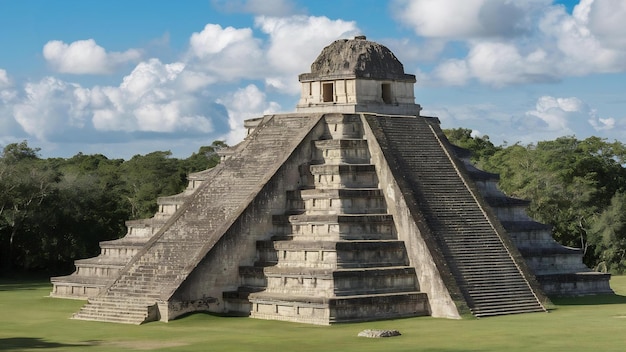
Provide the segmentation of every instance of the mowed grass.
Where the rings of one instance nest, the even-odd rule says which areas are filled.
[[[561,299],[554,300],[555,306],[549,313],[534,313],[479,319],[450,320],[425,317],[353,324],[341,324],[330,326],[314,326],[302,324],[241,318],[220,317],[207,314],[194,314],[168,323],[154,322],[138,326],[71,320],[70,316],[85,302],[48,298],[50,286],[46,281],[14,281],[0,280],[0,351],[143,351],[148,350],[171,351],[270,351],[275,352],[298,351],[438,351],[626,351],[626,275],[612,278],[611,285],[618,295]],[[403,336],[381,339],[358,338],[357,333],[365,329],[398,329]]]

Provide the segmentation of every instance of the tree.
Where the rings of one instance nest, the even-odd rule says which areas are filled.
[[[626,193],[617,193],[611,199],[610,206],[605,209],[594,223],[590,232],[591,239],[594,244],[595,253],[598,257],[601,263],[605,264],[608,270],[615,273],[622,274],[626,271]]]
[[[498,151],[484,163],[485,170],[500,174],[501,178],[499,186],[507,195],[530,200],[529,215],[541,222],[554,226],[553,235],[556,240],[565,245],[584,248],[585,252],[585,262],[590,266],[595,266],[599,259],[597,250],[586,250],[595,246],[595,238],[589,235],[591,228],[600,213],[609,206],[610,200],[617,192],[626,190],[626,171],[620,162],[623,157],[624,146],[618,142],[610,143],[596,137],[591,137],[581,141],[573,137],[562,137],[552,141],[545,141],[525,146],[517,144]]]
[[[227,147],[226,143],[222,141],[215,141],[209,146],[204,146],[200,147],[197,153],[193,153],[190,157],[184,160],[185,170],[188,173],[196,172],[208,169],[216,166],[220,162],[220,158],[217,152],[222,149]]]
[[[31,219],[40,209],[45,199],[55,192],[54,185],[59,177],[58,173],[48,167],[37,156],[38,149],[30,149],[25,142],[11,144],[5,147],[0,162],[0,247],[3,260],[1,264],[5,271],[11,270],[16,254],[21,253],[16,249],[33,240],[25,235],[30,234],[27,230],[28,225],[27,220]]]
[[[483,163],[497,152],[503,148],[497,147],[489,140],[489,136],[485,135],[485,136],[476,137],[472,136],[472,129],[457,128],[455,129],[448,129],[444,130],[446,136],[451,143],[455,145],[469,150],[472,154],[471,160],[474,165],[481,168]]]

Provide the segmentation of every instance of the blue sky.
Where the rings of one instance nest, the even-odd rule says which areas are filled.
[[[515,1],[511,0],[352,0],[316,1],[276,0],[96,1],[0,0],[0,146],[25,140],[45,157],[69,157],[79,152],[87,154],[101,153],[111,158],[125,158],[158,150],[171,150],[176,157],[184,157],[219,138],[235,145],[243,136],[242,120],[267,114],[294,111],[299,97],[297,74],[310,71],[310,65],[323,48],[334,40],[362,34],[390,48],[404,65],[406,72],[417,75],[416,102],[423,106],[422,115],[439,116],[443,128],[469,127],[477,135],[488,135],[495,144],[532,143],[572,134],[582,139],[593,135],[626,142],[626,0]]]

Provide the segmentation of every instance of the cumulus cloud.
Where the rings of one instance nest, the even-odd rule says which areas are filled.
[[[562,5],[553,5],[551,1],[537,0],[522,2],[486,0],[471,0],[460,2],[452,0],[433,1],[425,0],[399,0],[394,3],[398,20],[414,28],[418,35],[450,41],[461,41],[466,46],[459,57],[445,60],[430,71],[427,84],[464,85],[474,81],[497,87],[519,84],[557,81],[567,76],[581,76],[596,73],[617,72],[626,70],[626,40],[623,34],[626,30],[626,3],[620,0],[597,1],[591,0],[581,0],[570,15]]]
[[[588,27],[591,32],[603,46],[618,50],[626,50],[626,36],[622,35],[626,32],[626,21],[623,20],[626,18],[626,2],[619,0],[613,0],[591,1],[585,0],[580,3],[584,3],[581,9],[587,14]]]
[[[207,24],[202,31],[193,33],[189,41],[189,48],[185,58],[188,68],[186,72],[190,76],[187,81],[189,87],[220,81],[224,82],[250,79],[263,80],[269,88],[294,95],[299,92],[298,74],[309,71],[311,64],[324,46],[337,39],[351,37],[359,33],[355,23],[341,20],[332,20],[326,17],[304,16],[298,15],[287,17],[274,17],[260,16],[255,19],[255,26],[270,37],[266,46],[255,36],[251,28],[222,27],[216,24]]]
[[[66,82],[53,77],[47,77],[38,82],[26,84],[22,92],[16,96],[9,105],[15,120],[26,133],[43,141],[67,141],[67,136],[71,139],[81,139],[79,135],[90,135],[101,134],[111,137],[112,133],[149,138],[159,134],[167,134],[179,136],[220,135],[229,132],[228,118],[225,109],[206,97],[200,92],[191,92],[179,87],[185,84],[178,81],[185,69],[185,65],[179,62],[164,64],[155,58],[138,64],[129,75],[125,76],[119,86],[96,86],[85,88],[75,83]]]
[[[84,127],[85,119],[88,115],[89,93],[78,85],[64,82],[53,77],[46,77],[39,82],[26,84],[23,97],[13,105],[13,116],[25,132],[45,141],[49,135],[55,135],[66,129],[75,129]]]
[[[280,106],[277,102],[267,101],[266,96],[257,86],[251,84],[243,88],[239,89],[234,93],[226,95],[218,100],[218,103],[223,104],[227,109],[229,118],[230,132],[226,137],[227,144],[235,144],[241,141],[246,136],[246,131],[243,125],[244,120],[254,118],[260,117],[266,114],[276,113],[280,110]]]
[[[297,93],[297,74],[308,71],[309,65],[325,44],[356,31],[355,23],[321,17],[294,16],[288,18],[258,17],[255,25],[269,37],[267,44],[255,37],[251,28],[222,27],[215,24],[208,24],[200,31],[190,35],[188,49],[178,62],[164,63],[155,58],[139,62],[131,72],[123,77],[119,85],[96,85],[87,87],[53,77],[49,77],[14,88],[5,70],[0,70],[0,108],[5,111],[2,126],[10,126],[45,143],[92,140],[100,138],[117,142],[143,138],[160,139],[176,136],[183,138],[213,138],[226,136],[229,143],[237,143],[244,135],[243,120],[278,111],[281,105],[268,99],[265,92],[253,83],[230,94],[224,84],[255,81],[265,82],[266,87]],[[48,42],[44,47],[44,58],[60,73],[105,73],[139,58],[139,53],[132,50],[122,53],[107,52],[92,39],[68,44],[58,41]]]
[[[187,63],[196,70],[223,81],[228,81],[249,78],[257,78],[263,71],[263,53],[261,49],[261,40],[254,38],[251,28],[240,28],[228,27],[224,28],[216,24],[207,24],[202,31],[193,33],[189,41],[189,49],[186,57]]]
[[[260,16],[256,18],[255,23],[263,32],[269,35],[269,47],[267,51],[267,60],[273,72],[265,71],[266,83],[271,87],[283,92],[294,93],[299,92],[299,84],[296,78],[298,74],[310,71],[310,65],[325,46],[337,39],[344,38],[349,38],[360,33],[354,21],[332,20],[326,17],[304,16],[294,16],[281,18]]]
[[[7,104],[14,99],[16,95],[16,91],[12,88],[13,84],[12,80],[9,78],[8,74],[5,69],[0,69],[0,100],[3,104]]]
[[[459,126],[472,129],[474,135],[488,136],[493,143],[498,144],[519,142],[525,144],[546,140],[552,140],[560,137],[573,135],[580,139],[584,139],[593,135],[611,139],[621,139],[626,131],[626,123],[616,118],[599,116],[596,110],[581,99],[576,97],[555,97],[546,95],[538,98],[533,106],[525,110],[508,110],[510,106],[501,106],[490,104],[461,104],[454,106],[425,108],[421,113],[425,116],[437,116],[441,121],[443,128],[455,128]]]
[[[97,130],[113,130],[155,132],[172,132],[187,131],[197,133],[209,133],[214,131],[213,123],[209,115],[211,111],[210,107],[203,103],[202,98],[185,90],[178,89],[180,84],[178,80],[186,66],[179,62],[164,64],[155,58],[141,63],[128,75],[123,80],[119,87],[95,87],[92,91],[93,125]]]
[[[613,130],[617,125],[616,119],[611,117],[605,118],[598,116],[597,111],[580,99],[575,97],[570,97],[564,98],[548,96],[542,96],[537,100],[535,108],[526,112],[523,118],[526,120],[524,124],[528,126],[532,126],[538,130],[528,130],[527,133],[536,133],[543,134],[548,139],[552,139],[566,135],[574,135],[580,138],[585,138],[598,133],[605,136],[609,136],[613,131],[616,137],[624,131]]]
[[[24,133],[23,132],[18,124],[13,117],[12,109],[12,105],[16,98],[17,92],[13,87],[13,83],[6,70],[0,68],[0,146],[10,143],[23,137],[16,136]]]
[[[0,69],[0,89],[6,88],[11,86],[11,82],[5,69]]]
[[[135,49],[130,49],[124,52],[107,52],[92,39],[76,41],[68,44],[58,40],[48,41],[43,48],[43,55],[53,69],[61,73],[78,74],[105,74],[113,72],[118,66],[131,62],[135,62],[139,60],[141,55],[140,51]]]
[[[395,15],[401,22],[410,27],[420,36],[439,38],[462,39],[481,37],[507,37],[516,36],[527,31],[529,20],[529,13],[540,4],[549,4],[550,1],[539,0],[521,2],[517,1],[469,0],[460,1],[451,0],[397,0],[392,3]]]

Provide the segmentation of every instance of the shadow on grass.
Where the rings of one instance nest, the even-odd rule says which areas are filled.
[[[25,349],[41,349],[64,348],[73,348],[71,347],[81,348],[86,346],[90,346],[92,344],[70,344],[51,342],[40,338],[24,337],[17,337],[15,338],[0,338],[0,351],[21,351]]]
[[[578,305],[599,305],[622,304],[626,304],[626,296],[618,295],[597,295],[595,296],[569,297],[557,297],[551,299],[554,304],[559,305],[575,306]]]

